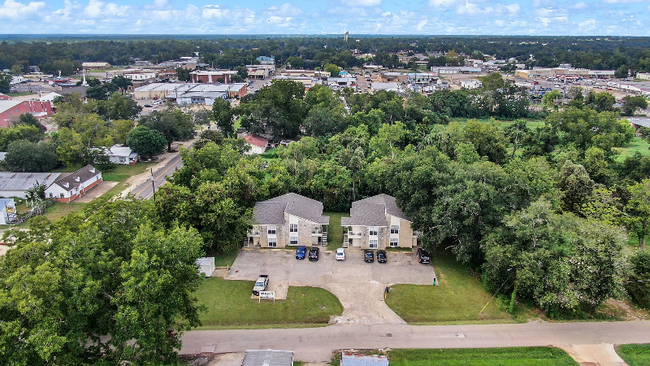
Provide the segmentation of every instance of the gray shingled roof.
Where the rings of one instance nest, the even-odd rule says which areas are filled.
[[[389,222],[386,218],[386,214],[398,217],[406,220],[411,221],[399,208],[396,204],[395,198],[389,195],[384,194],[381,194],[354,202],[350,211],[351,217],[348,218],[344,217],[341,220],[341,226],[351,226],[355,225],[368,226],[388,226]]]
[[[78,187],[81,183],[85,182],[96,175],[100,173],[97,169],[90,165],[88,165],[67,176],[61,177],[54,182],[55,184],[68,191],[69,191],[73,188]]]
[[[254,210],[254,216],[256,224],[272,224],[281,225],[285,224],[284,217],[285,212],[292,215],[303,218],[318,224],[329,225],[329,216],[322,216],[323,208],[323,204],[320,202],[295,193],[289,193],[284,195],[260,202],[256,203]]]

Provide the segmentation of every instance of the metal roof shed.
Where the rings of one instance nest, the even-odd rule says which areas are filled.
[[[341,366],[389,366],[389,360],[387,356],[383,355],[367,355],[359,354],[348,352],[343,352],[341,360]]]
[[[294,351],[270,350],[246,350],[242,366],[292,366],[294,359]]]

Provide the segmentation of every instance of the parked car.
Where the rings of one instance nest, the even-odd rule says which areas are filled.
[[[300,260],[304,260],[306,256],[307,250],[306,251],[306,246],[299,246],[296,251],[296,259]]]
[[[308,257],[309,261],[318,261],[319,257],[319,248],[317,247],[311,247],[309,251]]]
[[[336,255],[335,259],[338,261],[343,261],[346,259],[346,255],[345,250],[344,248],[338,248],[336,251]]]
[[[429,264],[430,262],[430,256],[429,252],[422,248],[418,248],[417,252],[418,258],[418,262],[424,264]]]
[[[364,262],[369,263],[375,262],[374,261],[374,253],[372,250],[368,249],[367,249],[365,250],[364,251]]]
[[[145,104],[144,107],[150,108],[153,106],[150,104]]]
[[[379,250],[377,253],[377,262],[380,263],[386,263],[387,261],[387,255],[385,250]]]
[[[268,275],[260,275],[254,285],[252,293],[256,296],[259,296],[260,291],[266,291],[267,287],[268,287],[269,281]]]

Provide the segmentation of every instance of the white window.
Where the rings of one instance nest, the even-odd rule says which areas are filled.
[[[269,235],[275,235],[276,233],[276,227],[274,226],[268,226],[268,231],[267,231]]]
[[[391,234],[398,234],[399,232],[399,225],[391,225]]]
[[[275,238],[269,238],[268,241],[268,247],[277,247],[277,239]]]
[[[372,236],[377,236],[378,234],[378,228],[376,227],[370,227],[369,230],[369,235]]]
[[[290,244],[293,245],[298,245],[298,237],[296,236],[291,236],[290,239]]]
[[[369,240],[369,247],[370,249],[374,249],[378,248],[378,240],[374,239],[370,239],[372,240]]]
[[[392,247],[397,247],[398,245],[398,239],[396,236],[395,238],[391,237],[390,239],[389,246]]]
[[[297,233],[298,231],[298,224],[290,224],[290,232],[293,233]]]

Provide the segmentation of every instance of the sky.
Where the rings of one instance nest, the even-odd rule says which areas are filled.
[[[307,34],[342,34],[347,30],[352,38],[357,34],[478,35],[589,35],[650,36],[650,0],[401,0],[312,0],[291,2],[262,0],[219,1],[211,0],[50,0],[40,1],[13,0],[0,0],[0,34]]]

